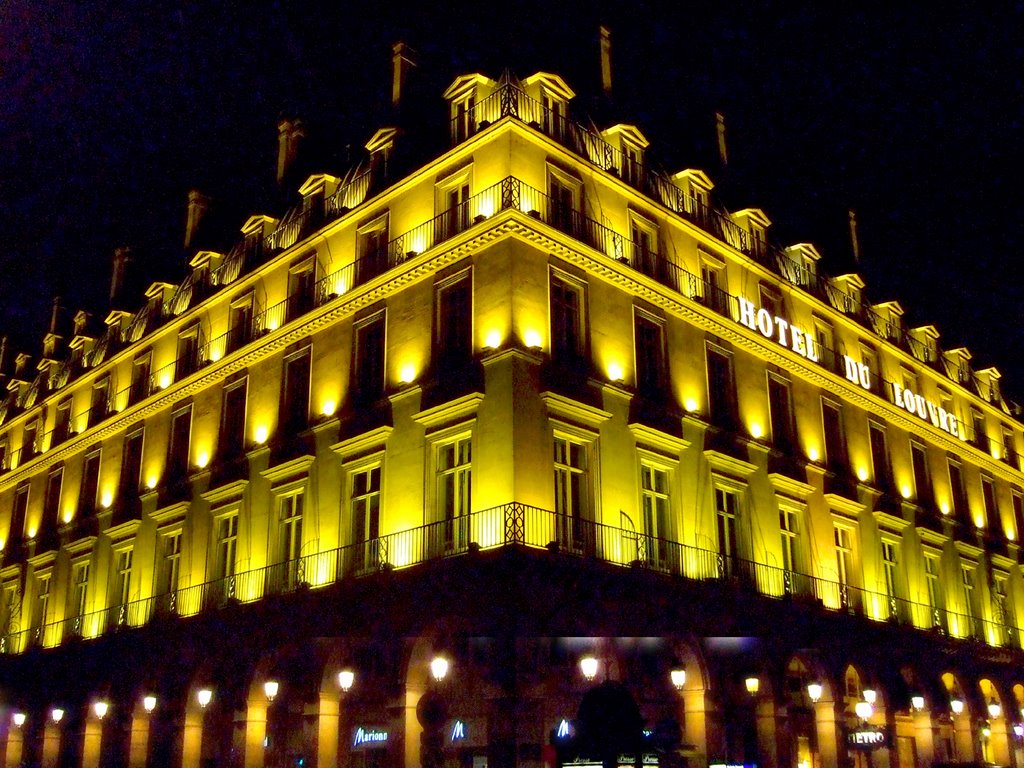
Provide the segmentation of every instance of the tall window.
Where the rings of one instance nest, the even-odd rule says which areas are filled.
[[[227,352],[231,352],[240,348],[252,339],[254,314],[252,293],[247,295],[235,301],[230,305],[229,324],[227,343]]]
[[[1008,599],[1007,583],[1008,579],[1005,574],[993,574],[992,589],[993,611],[996,622],[1002,630],[1012,627],[1014,623],[1010,603]]]
[[[739,566],[738,535],[737,529],[740,506],[739,494],[733,491],[722,488],[716,487],[714,492],[715,497],[716,524],[718,543],[718,548],[722,561],[723,575],[728,576],[736,575]]]
[[[308,425],[310,397],[310,351],[308,347],[285,359],[281,412],[281,421],[286,434],[293,435],[305,429]]]
[[[1024,530],[1024,495],[1015,489],[1011,491],[1011,497],[1013,512],[1015,530],[1019,537]]]
[[[385,318],[383,313],[355,327],[354,387],[353,398],[360,403],[371,403],[381,398],[384,393],[385,339]]]
[[[641,501],[645,538],[645,551],[638,554],[640,558],[659,566],[664,566],[668,555],[667,542],[670,533],[668,523],[670,506],[669,487],[669,474],[667,470],[644,462],[641,466]]]
[[[71,613],[72,617],[80,619],[85,616],[88,607],[87,598],[90,570],[90,564],[87,562],[80,562],[74,564],[72,572],[72,590]]]
[[[468,522],[471,509],[471,438],[467,436],[437,447],[437,506],[440,519],[444,521],[443,531],[445,551],[460,551],[468,545],[470,532]]]
[[[221,461],[230,462],[242,457],[245,449],[245,431],[247,388],[247,379],[243,379],[224,386],[224,390],[219,444]]]
[[[974,598],[975,586],[974,582],[975,568],[974,564],[961,564],[961,580],[964,616],[964,621],[963,634],[966,636],[973,636],[976,630],[975,623],[975,605]]]
[[[36,575],[36,610],[32,618],[32,624],[34,629],[39,629],[45,626],[47,617],[49,610],[51,579],[51,574]]]
[[[382,565],[379,548],[381,487],[381,465],[375,465],[352,473],[351,507],[353,526],[353,542],[355,546],[355,570],[375,569]]]
[[[635,348],[637,389],[642,394],[649,397],[656,397],[664,393],[667,385],[667,374],[664,349],[663,330],[661,324],[639,312],[635,317]]]
[[[963,478],[961,464],[949,458],[948,465],[950,480],[952,511],[961,522],[969,522],[969,511]]]
[[[800,522],[800,515],[798,511],[780,506],[779,512],[782,555],[782,564],[785,571],[790,574],[799,571],[801,560],[800,535],[801,531]]]
[[[176,591],[179,583],[182,535],[179,530],[162,537],[160,554],[161,558],[157,589],[157,595],[170,594]]]
[[[836,558],[837,580],[841,588],[845,589],[850,585],[850,581],[853,571],[853,547],[851,529],[836,525],[834,529],[834,539]]]
[[[313,258],[309,258],[290,268],[288,278],[288,291],[286,321],[294,320],[312,309],[314,302],[315,272],[315,262]]]
[[[29,498],[30,486],[25,484],[18,487],[15,492],[12,510],[12,515],[8,537],[19,541],[24,537],[27,515]]]
[[[132,376],[129,393],[130,404],[138,403],[148,395],[150,390],[151,366],[151,353],[147,352],[134,359],[132,370]],[[96,423],[90,415],[90,425]]]
[[[225,579],[234,575],[235,569],[238,529],[238,518],[237,511],[216,519],[216,549],[214,567],[214,579]]]
[[[464,366],[470,361],[472,352],[472,283],[469,275],[462,276],[441,286],[438,291],[436,326],[437,359],[443,370],[449,366]]]
[[[986,426],[986,420],[984,414],[980,411],[976,409],[971,409],[972,431],[973,442],[976,446],[985,451],[989,449]]]
[[[768,375],[768,391],[769,407],[773,442],[776,448],[788,454],[794,453],[796,448],[795,426],[790,383],[774,376]]]
[[[44,508],[42,526],[43,531],[50,531],[55,530],[60,521],[60,506],[63,477],[63,468],[59,468],[48,474],[44,500]]]
[[[22,458],[21,463],[36,456],[39,451],[39,419],[25,425],[22,438]]]
[[[80,518],[96,513],[100,467],[101,453],[99,449],[86,454],[84,459],[82,480],[80,488],[77,514]]]
[[[304,495],[301,491],[281,496],[278,501],[278,520],[279,562],[286,564],[287,568],[286,580],[289,586],[298,583],[301,570],[299,566],[302,553],[302,525],[304,506]]]
[[[133,548],[126,548],[116,552],[115,557],[115,604],[119,606],[125,606],[131,601],[131,582],[133,555]]]
[[[554,476],[557,537],[560,546],[570,551],[582,551],[586,543],[585,539],[584,520],[590,517],[590,497],[587,448],[582,444],[563,437],[556,436],[554,440]]]
[[[71,400],[68,399],[58,404],[56,409],[54,425],[51,440],[51,446],[55,446],[63,442],[68,438],[70,430],[71,408]]]
[[[583,290],[582,286],[558,275],[552,275],[550,288],[551,316],[551,342],[553,358],[572,361],[582,357],[584,352],[583,335]]]
[[[91,390],[88,423],[90,427],[96,425],[106,417],[108,409],[108,403],[110,383],[108,376],[94,383]]]
[[[472,93],[452,103],[453,113],[452,130],[454,143],[460,143],[476,133],[475,97]]]
[[[139,496],[139,490],[143,449],[144,431],[140,429],[126,436],[123,445],[121,473],[119,489],[119,496],[122,501],[131,502],[137,500]]]
[[[562,231],[573,235],[575,230],[576,218],[575,191],[568,181],[550,173],[548,187],[551,210],[549,216],[549,224]]]
[[[174,375],[175,380],[180,380],[193,373],[199,368],[200,338],[199,327],[195,325],[182,331],[178,337],[177,354]]]
[[[982,476],[981,480],[982,494],[986,521],[990,531],[994,534],[998,534],[1002,532],[1002,528],[1000,524],[999,513],[994,481],[991,477]]]
[[[388,266],[388,218],[385,214],[364,227],[360,228],[357,234],[357,243],[359,259],[356,265],[356,283],[362,283],[373,278],[387,270]]]
[[[189,466],[190,434],[191,430],[192,408],[190,405],[173,413],[171,419],[167,458],[167,474],[168,482],[172,484],[182,481],[187,477]]]
[[[928,465],[927,453],[924,445],[916,442],[911,442],[911,451],[912,466],[915,484],[917,501],[919,505],[929,507],[933,505],[933,494]]]
[[[891,540],[882,540],[881,545],[881,555],[883,575],[882,583],[889,606],[890,616],[894,615],[896,608],[896,602],[898,595],[898,586],[899,544]]]
[[[728,315],[729,311],[728,295],[725,288],[724,271],[721,266],[702,260],[701,269],[701,283],[698,287],[698,298],[702,299],[704,304],[719,314]]]
[[[823,429],[825,448],[825,458],[830,469],[836,472],[845,473],[848,468],[848,457],[843,433],[841,411],[839,405],[823,399],[822,404]]]
[[[886,437],[886,431],[884,426],[875,422],[869,422],[869,437],[875,484],[881,491],[890,491],[892,487],[892,477]]]
[[[709,416],[712,423],[720,428],[733,431],[736,429],[736,395],[731,356],[715,348],[708,347],[706,353],[708,382]]]
[[[451,237],[468,228],[470,219],[469,201],[470,195],[470,186],[467,180],[456,184],[444,190],[444,213],[441,220],[441,238]]]
[[[635,216],[631,216],[630,226],[631,242],[633,251],[632,266],[636,269],[649,276],[658,277],[657,270],[657,229],[653,223],[640,219]]]
[[[939,576],[939,556],[931,553],[924,553],[924,571],[927,596],[932,613],[931,622],[933,627],[942,627],[942,605]]]

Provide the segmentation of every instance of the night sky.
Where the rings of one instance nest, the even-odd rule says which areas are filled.
[[[72,311],[84,307],[104,316],[112,251],[124,243],[136,247],[148,279],[178,282],[186,271],[182,240],[186,193],[195,186],[212,196],[219,211],[240,227],[249,213],[282,214],[265,206],[275,169],[276,123],[281,115],[301,115],[326,172],[344,173],[347,144],[358,149],[383,122],[383,109],[390,96],[390,44],[402,38],[419,52],[418,86],[436,100],[435,120],[444,119],[440,94],[457,74],[478,70],[497,78],[506,67],[523,78],[541,69],[563,74],[579,95],[576,116],[599,91],[597,25],[612,27],[615,110],[643,129],[664,168],[703,167],[719,184],[730,208],[761,207],[772,219],[777,243],[814,242],[832,274],[852,270],[846,209],[859,212],[863,273],[872,301],[900,300],[910,325],[935,324],[946,348],[964,344],[974,352],[976,366],[998,365],[1010,396],[1024,397],[1024,305],[1021,153],[1024,4],[967,4],[955,11],[930,4],[761,3],[615,3],[609,10],[530,2],[478,3],[468,12],[367,2],[215,3],[7,0],[0,5],[0,332],[10,335],[18,347],[38,356],[54,294]],[[726,114],[731,165],[724,175],[714,163],[714,110]]]

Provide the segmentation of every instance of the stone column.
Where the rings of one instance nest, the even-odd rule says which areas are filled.
[[[41,768],[54,768],[58,765],[60,753],[61,739],[62,734],[60,724],[48,719],[44,727],[43,736],[42,753],[40,762]]]
[[[315,768],[337,768],[338,760],[339,727],[341,706],[337,694],[326,695],[322,692],[319,698],[316,749],[314,764]]]
[[[143,712],[132,717],[129,736],[128,768],[145,768],[148,760],[151,719],[151,714]]]
[[[758,763],[761,768],[778,768],[778,728],[776,708],[773,700],[766,696],[755,703],[755,721],[757,737],[758,756]]]
[[[264,745],[267,734],[268,707],[264,702],[249,702],[246,713],[244,744],[244,768],[263,768],[265,760],[265,749]]]
[[[918,763],[926,768],[935,762],[935,734],[930,713],[926,710],[915,714],[913,719],[915,738],[915,744]]]
[[[819,701],[813,705],[815,718],[819,762],[821,768],[839,768],[839,740],[840,730],[837,722],[836,707],[833,702]]]

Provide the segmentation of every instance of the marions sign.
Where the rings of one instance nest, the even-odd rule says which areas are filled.
[[[739,313],[738,322],[748,328],[813,362],[821,364],[822,350],[814,336],[809,332],[783,318],[774,315],[765,308],[759,308],[746,298],[738,297]],[[844,354],[843,359],[843,373],[848,380],[866,390],[872,390],[872,374],[869,368],[863,363],[856,361]]]
[[[389,732],[380,728],[365,728],[361,726],[354,730],[352,743],[355,748],[364,745],[378,745],[386,743],[389,738]]]

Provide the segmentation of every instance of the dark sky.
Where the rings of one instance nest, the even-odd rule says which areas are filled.
[[[564,74],[586,105],[598,85],[597,26],[602,20],[612,28],[616,106],[652,138],[653,151],[669,170],[701,166],[726,184],[731,207],[761,206],[773,220],[777,242],[815,242],[833,273],[851,268],[845,211],[858,210],[865,277],[872,300],[900,299],[910,323],[938,325],[946,347],[967,344],[978,366],[997,364],[1010,394],[1024,395],[1023,268],[1024,228],[1020,208],[1024,4],[967,4],[951,11],[937,4],[761,3],[614,3],[609,10],[523,1],[474,4],[469,11],[365,2],[216,3],[7,0],[0,7],[0,330],[37,355],[52,296],[104,315],[111,253],[121,243],[136,246],[149,280],[180,280],[184,267],[181,239],[187,189],[199,186],[240,223],[257,211],[273,178],[277,119],[283,114],[301,115],[317,144],[328,149],[322,170],[339,173],[345,145],[361,146],[380,123],[379,110],[389,96],[390,44],[403,38],[419,51],[421,87],[432,88],[441,120],[443,88],[459,73],[478,70],[495,77],[506,67],[523,77],[542,69]],[[712,165],[715,109],[727,115],[731,163],[727,180]]]

